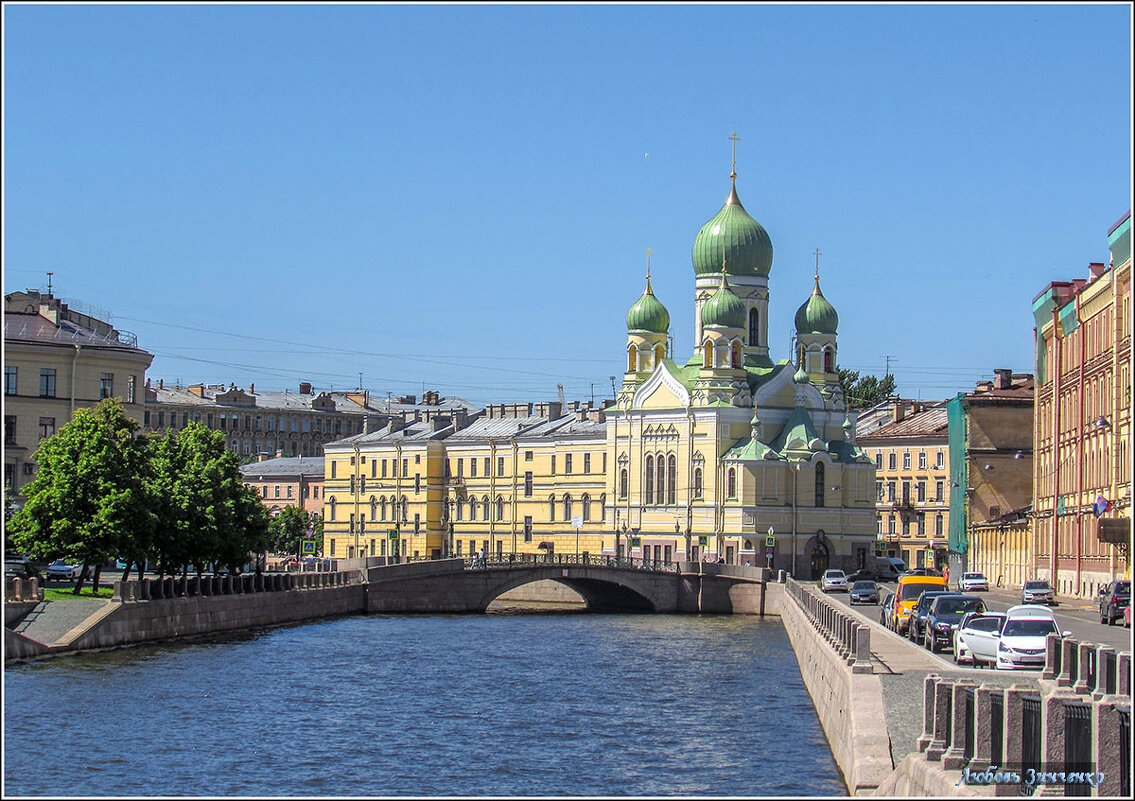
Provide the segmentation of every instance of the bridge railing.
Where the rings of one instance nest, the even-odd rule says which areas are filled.
[[[467,569],[486,569],[523,566],[587,566],[661,571],[666,572],[680,572],[679,562],[661,559],[645,559],[599,554],[561,554],[505,553],[503,554],[490,554],[483,557],[475,555],[454,558],[462,558]]]
[[[793,600],[810,623],[855,673],[872,673],[873,669],[870,660],[870,629],[854,616],[844,611],[834,602],[825,596],[818,596],[809,588],[792,579],[786,581],[787,596]]]

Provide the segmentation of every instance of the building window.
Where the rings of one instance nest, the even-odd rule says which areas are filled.
[[[524,516],[524,526],[523,530],[524,534],[524,541],[527,543],[532,541],[533,527],[533,518],[530,516]]]
[[[4,395],[17,395],[18,373],[18,367],[14,366],[5,366],[4,371],[5,384],[4,385]]]
[[[329,515],[329,521],[336,521],[336,500],[333,496],[332,498],[328,499]]]
[[[825,465],[821,462],[816,464],[815,473],[815,507],[824,507],[825,503]]]
[[[415,474],[414,483],[414,493],[420,493],[421,489],[420,474]]]
[[[735,498],[737,493],[736,482],[736,468],[729,468],[727,475],[727,498]]]
[[[42,440],[52,436],[55,434],[55,418],[45,417],[39,417],[39,439]]]
[[[918,480],[916,487],[916,498],[918,502],[925,502],[926,498],[926,484],[925,480]]]
[[[505,461],[504,457],[497,457],[497,476],[504,476],[505,470]]]
[[[564,522],[570,522],[573,510],[573,501],[570,495],[565,495],[563,500],[564,514],[563,518]]]
[[[936,469],[940,469],[944,468],[944,455],[943,451],[939,450],[936,455]]]
[[[273,493],[273,497],[277,499],[280,498],[280,485],[274,485]]]
[[[676,505],[676,457],[672,455],[668,459],[667,492],[667,501],[668,505]]]
[[[591,453],[584,453],[583,458],[583,472],[586,474],[591,472]]]
[[[113,394],[113,373],[102,373],[100,376],[100,399],[110,398]]]
[[[497,496],[495,503],[496,511],[496,521],[504,521],[504,501],[502,496]]]
[[[581,500],[581,505],[583,523],[590,522],[591,516],[591,503],[589,495],[585,494]]]
[[[16,444],[16,439],[17,417],[6,415],[4,418],[4,440],[6,444]]]
[[[334,557],[336,554],[336,541],[333,537],[330,540],[330,556]]]
[[[565,455],[565,473],[570,475],[573,471],[573,455],[569,453]]]
[[[555,517],[555,500],[554,496],[549,497],[548,505],[549,521],[554,523]]]
[[[289,499],[293,498],[293,492],[294,488],[291,484],[286,487],[286,497]]]
[[[530,470],[524,473],[524,497],[530,497],[533,495],[533,474]]]
[[[908,451],[903,453],[903,470],[911,470],[911,455]]]
[[[628,492],[628,470],[624,468],[620,470],[619,483],[619,498],[623,499],[627,498]]]
[[[893,536],[896,532],[894,515],[887,515],[887,530],[888,534]]]
[[[924,451],[918,453],[918,468],[921,470],[927,469],[927,455]]]
[[[944,500],[944,480],[936,480],[935,485],[936,501],[941,502]]]
[[[943,535],[944,517],[942,513],[937,513],[935,517],[934,530],[935,538],[941,538]]]
[[[408,475],[408,458],[402,460],[402,476],[405,477]]]
[[[750,309],[748,320],[748,346],[759,346],[758,338],[759,326],[759,313],[757,309]]]
[[[887,483],[887,492],[888,502],[894,503],[896,499],[896,480],[889,480]]]
[[[525,451],[524,456],[524,461],[533,461],[533,451]]]
[[[917,537],[925,537],[925,513],[919,513],[917,517]]]
[[[484,457],[483,470],[483,474],[486,478],[491,475],[490,471],[491,467],[491,461],[490,457]],[[420,456],[416,456],[416,460],[420,463]]]
[[[552,475],[556,475],[556,456],[553,454],[551,457],[551,463],[550,461],[551,466],[550,471]]]
[[[883,452],[879,451],[875,453],[875,463],[877,469],[882,469],[882,453]]]
[[[477,477],[477,461],[475,457],[470,459],[470,477]]]
[[[45,368],[40,370],[40,382],[39,393],[40,397],[48,397],[52,398],[56,397],[56,370]]]
[[[693,494],[696,499],[702,498],[703,494],[703,487],[702,468],[699,467],[694,469]]]
[[[897,456],[895,452],[890,452],[888,455],[888,469],[892,471],[896,469],[897,465]]]
[[[644,504],[654,504],[654,460],[653,456],[648,456],[646,460],[645,471],[645,487]]]

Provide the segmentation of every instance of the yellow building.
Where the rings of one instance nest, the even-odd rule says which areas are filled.
[[[460,429],[444,418],[326,444],[325,556],[385,555],[393,542],[401,555],[425,557],[475,553],[565,553],[618,554],[655,560],[705,559],[773,566],[810,579],[830,566],[849,570],[867,566],[875,541],[875,465],[855,443],[855,423],[837,380],[837,312],[821,293],[818,269],[811,294],[797,310],[794,359],[772,362],[767,335],[772,244],[766,230],[740,205],[735,175],[726,203],[698,232],[693,245],[695,336],[693,356],[683,362],[671,351],[669,313],[654,294],[648,267],[645,291],[627,313],[626,371],[613,407],[562,414],[556,403],[536,408],[490,407],[482,418]],[[398,523],[397,540],[388,532]]]
[[[876,503],[878,535],[887,555],[903,559],[909,567],[941,567],[945,565],[949,514],[950,481],[948,453],[948,422],[945,402],[923,403],[896,399],[891,406],[892,417],[888,422],[859,439],[859,444],[873,461],[876,468]]]
[[[1037,362],[1033,499],[1034,525],[1033,557],[1037,576],[1050,579],[1058,594],[1092,596],[1100,585],[1128,573],[1131,538],[1131,324],[1131,216],[1129,211],[1109,232],[1110,265],[1090,264],[1087,279],[1052,283],[1034,299]]]

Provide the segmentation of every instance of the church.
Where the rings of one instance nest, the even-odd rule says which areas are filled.
[[[838,379],[838,314],[821,292],[818,267],[811,293],[797,310],[793,358],[773,362],[768,347],[769,276],[773,259],[772,239],[740,202],[734,168],[726,203],[698,232],[693,242],[695,341],[688,359],[671,352],[670,313],[654,292],[648,263],[645,290],[627,312],[626,371],[613,405],[567,413],[557,404],[501,404],[471,422],[436,418],[389,426],[325,444],[324,556],[433,557],[562,553],[624,555],[661,562],[710,560],[783,569],[807,580],[831,566],[849,571],[867,566],[876,546],[875,465],[855,443],[855,414],[847,408]]]

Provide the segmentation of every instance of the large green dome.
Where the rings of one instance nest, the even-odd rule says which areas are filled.
[[[626,317],[628,331],[640,331],[654,333],[666,333],[669,327],[670,317],[666,307],[654,296],[648,277],[646,288],[643,294],[639,299],[629,310]]]
[[[799,308],[795,316],[795,324],[797,333],[808,334],[836,334],[838,325],[838,315],[835,309],[822,295],[817,276],[813,292],[808,301]]]
[[[768,277],[773,259],[773,250],[771,240],[765,229],[745,211],[738,197],[734,183],[726,203],[718,213],[701,227],[695,239],[693,247],[693,265],[697,276],[708,275],[721,270],[723,255],[730,275],[738,275]]]
[[[703,327],[709,327],[713,326],[744,329],[746,321],[746,309],[739,297],[730,288],[723,272],[722,281],[717,291],[706,301],[701,310],[701,319]]]

